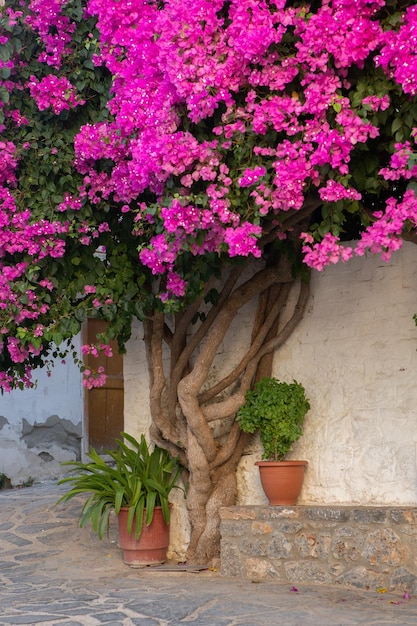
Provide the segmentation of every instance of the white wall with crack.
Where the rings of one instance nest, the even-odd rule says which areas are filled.
[[[36,370],[33,376],[37,381],[36,389],[16,390],[0,396],[0,476],[7,477],[8,481],[4,478],[5,486],[18,486],[32,481],[39,482],[56,479],[64,474],[60,463],[64,461],[80,459],[81,451],[81,441],[83,434],[83,405],[84,401],[83,388],[79,369],[69,357],[65,363],[57,362],[49,376],[45,368]],[[73,343],[78,350],[80,346],[80,339]]]

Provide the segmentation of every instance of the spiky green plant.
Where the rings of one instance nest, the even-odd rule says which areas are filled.
[[[91,494],[83,505],[80,516],[80,526],[84,527],[90,519],[94,531],[101,540],[108,527],[110,514],[113,509],[117,515],[122,507],[128,507],[128,532],[132,533],[133,523],[135,519],[135,538],[139,537],[142,531],[144,514],[146,509],[145,524],[148,525],[152,522],[155,506],[161,506],[164,519],[168,524],[170,520],[169,494],[176,484],[181,468],[177,460],[172,458],[167,451],[156,446],[151,451],[143,434],[139,442],[132,436],[124,432],[120,434],[123,440],[116,440],[117,446],[116,450],[106,450],[105,454],[111,456],[112,462],[107,462],[91,447],[88,455],[90,462],[69,461],[61,465],[70,466],[76,474],[62,479],[57,484],[72,484],[71,489],[58,500],[57,504],[67,501],[81,494]]]

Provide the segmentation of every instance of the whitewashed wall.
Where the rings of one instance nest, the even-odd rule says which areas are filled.
[[[304,384],[311,403],[303,436],[295,445],[291,457],[309,460],[309,464],[300,503],[411,504],[417,504],[417,328],[412,317],[417,311],[417,246],[405,242],[403,249],[387,264],[378,257],[354,258],[350,262],[329,267],[321,273],[314,272],[312,276],[311,295],[306,315],[284,348],[277,352],[274,364],[274,376],[287,382],[295,378]],[[148,379],[143,342],[131,340],[125,362],[126,381],[125,428],[136,435],[150,423],[145,383]],[[255,439],[240,463],[239,478],[239,504],[259,504],[266,503],[254,462],[260,458],[261,450]],[[242,349],[238,338],[244,336],[245,316],[236,321],[233,341],[222,346],[221,363],[234,363]],[[182,520],[174,543],[184,545],[186,526]],[[139,326],[136,331],[136,340],[142,336]]]
[[[417,328],[412,317],[417,311],[417,246],[407,242],[388,264],[378,257],[355,258],[347,263],[331,266],[321,273],[313,273],[311,295],[307,313],[286,346],[275,355],[274,373],[277,378],[289,381],[294,378],[303,383],[311,400],[311,409],[307,417],[303,436],[294,447],[291,458],[307,459],[309,463],[300,503],[417,504]],[[242,460],[241,477],[241,503],[265,502],[253,465],[254,454]]]
[[[42,481],[62,476],[61,462],[79,457],[81,448],[83,409],[83,390],[79,368],[68,358],[65,364],[58,362],[48,377],[45,368],[36,370],[33,377],[38,381],[37,389],[17,390],[0,396],[0,474],[6,475],[14,485],[19,485],[31,480]],[[76,339],[75,348],[79,349],[80,339]]]
[[[146,356],[145,347],[143,339],[143,328],[141,322],[135,321],[133,325],[131,337],[126,346],[126,353],[123,364],[124,386],[124,429],[138,439],[142,433],[148,433],[151,421],[149,405],[149,373],[146,361]]]
[[[294,447],[292,457],[308,459],[309,465],[300,503],[417,504],[417,401],[415,388],[417,369],[417,330],[412,317],[417,310],[417,247],[407,242],[387,265],[377,257],[355,258],[347,264],[336,265],[312,276],[312,293],[306,315],[285,347],[275,354],[274,373],[280,379],[290,381],[294,378],[303,383],[312,402],[303,437]],[[32,478],[39,480],[59,476],[59,461],[75,458],[77,443],[82,434],[83,392],[79,371],[68,358],[66,365],[57,365],[50,378],[40,369],[38,389],[31,391],[16,391],[0,397],[0,470],[18,484]],[[134,327],[124,365],[125,389],[125,429],[137,437],[149,428],[148,374],[141,324]],[[254,441],[241,463],[239,474],[239,503],[266,503],[254,463],[260,456],[260,446]],[[218,368],[234,364],[245,348],[240,343],[246,326],[244,313],[234,324],[233,340],[222,346]],[[172,527],[178,530],[173,542],[175,552],[180,555],[186,544],[188,528],[179,496]]]

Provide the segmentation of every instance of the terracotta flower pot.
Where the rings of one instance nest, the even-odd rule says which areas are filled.
[[[169,545],[169,526],[164,520],[161,507],[155,507],[153,519],[150,525],[146,527],[145,520],[146,509],[145,511],[142,531],[137,541],[134,535],[135,521],[134,519],[131,535],[127,531],[127,524],[128,508],[122,508],[119,513],[118,517],[119,539],[120,548],[123,550],[123,559],[125,563],[133,567],[137,567],[160,564],[166,561],[167,550]]]
[[[262,486],[269,501],[270,505],[296,505],[303,483],[305,470],[308,463],[307,461],[283,461],[279,462],[269,461],[259,461],[255,463],[259,468]]]

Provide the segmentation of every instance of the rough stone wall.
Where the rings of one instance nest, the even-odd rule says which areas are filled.
[[[309,463],[299,503],[332,504],[339,503],[373,505],[417,505],[417,408],[416,395],[417,349],[417,330],[413,317],[417,310],[417,246],[405,242],[403,249],[394,255],[388,264],[371,255],[367,258],[355,258],[347,263],[329,267],[323,273],[312,273],[311,297],[305,317],[287,343],[275,356],[274,373],[277,378],[288,381],[295,379],[302,382],[311,401],[311,409],[307,415],[303,436],[295,445],[289,458],[307,459]],[[260,458],[261,450],[256,438],[241,463],[239,504],[263,504],[267,501],[262,491],[254,461]]]
[[[374,590],[379,588],[417,593],[416,541],[417,535],[417,510],[413,508],[397,507],[356,507],[327,505],[319,507],[307,506],[281,507],[226,507],[221,510],[221,569],[223,575],[249,579],[256,581],[271,579],[292,584],[311,583],[336,584]]]
[[[322,273],[313,272],[309,305],[304,318],[284,347],[275,354],[274,375],[282,380],[298,379],[305,387],[312,404],[302,438],[296,443],[290,457],[309,460],[300,504],[417,505],[417,407],[415,385],[417,366],[417,330],[412,316],[417,312],[417,246],[406,242],[387,264],[373,255],[326,268]],[[133,333],[125,360],[125,429],[136,435],[147,431],[150,419],[146,382],[148,377],[141,327],[139,323]],[[256,436],[241,461],[238,474],[238,505],[266,505],[267,501],[262,489],[255,461],[261,457],[261,447]],[[247,319],[251,312],[248,307],[233,324],[231,337],[222,346],[215,366],[220,371],[235,364],[243,352],[248,333]],[[174,509],[172,545],[175,554],[183,555],[187,542],[187,528],[183,502],[180,497]]]
[[[59,478],[65,473],[60,462],[81,459],[81,442],[83,434],[83,389],[79,370],[69,358],[65,363],[58,362],[49,377],[44,368],[34,372],[34,377],[38,382],[37,388],[23,391],[17,390],[0,396],[0,474],[8,478],[13,487],[33,481],[39,482]]]

